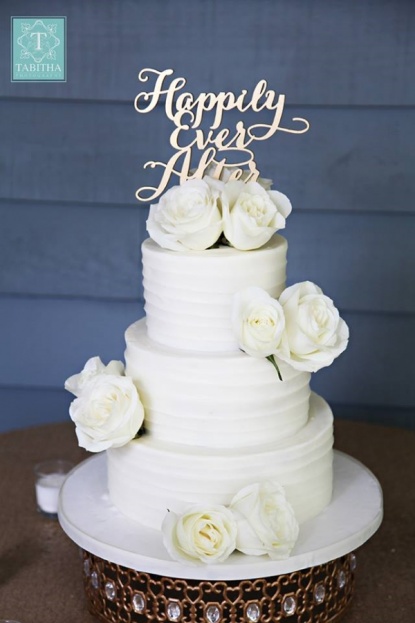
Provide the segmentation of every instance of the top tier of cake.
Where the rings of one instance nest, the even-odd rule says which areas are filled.
[[[205,352],[218,352],[235,351],[239,349],[231,324],[231,314],[233,294],[252,285],[262,288],[274,297],[278,297],[285,287],[287,243],[284,238],[276,234],[263,248],[252,251],[243,251],[227,246],[201,251],[178,252],[163,249],[149,238],[142,244],[144,293],[148,335],[153,340],[163,345],[185,350]]]

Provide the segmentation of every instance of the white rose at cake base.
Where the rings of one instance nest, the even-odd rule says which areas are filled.
[[[247,486],[236,495],[231,502],[230,508],[234,513],[238,523],[236,546],[238,550],[248,555],[260,556],[267,553],[271,559],[278,560],[288,558],[296,542],[299,532],[299,525],[294,513],[293,509],[287,500],[284,489],[279,483],[268,481]]]
[[[76,434],[80,446],[92,452],[99,452],[114,447],[119,447],[125,444],[135,437],[142,425],[144,418],[144,410],[136,387],[130,377],[123,376],[124,366],[119,362],[114,361],[105,366],[98,357],[89,360],[82,372],[69,378],[65,384],[66,388],[77,396],[70,406],[69,413],[76,426]]]
[[[193,563],[200,562],[208,564],[224,562],[236,549],[245,554],[252,556],[268,555],[273,560],[283,560],[289,556],[296,542],[299,532],[299,525],[292,507],[287,500],[284,489],[279,483],[270,481],[262,483],[256,483],[243,488],[233,498],[229,506],[199,507],[190,508],[181,515],[168,512],[162,524],[163,540],[166,548],[173,559],[180,561]]]
[[[187,510],[183,515],[179,516],[172,512],[168,512],[162,526],[163,538],[165,546],[172,558],[184,562],[196,564],[204,563],[209,564],[224,562],[235,549],[236,543],[237,523],[231,511],[222,506],[214,506],[209,508],[195,507]]]
[[[234,247],[245,251],[259,248],[267,243],[275,232],[285,227],[285,220],[290,214],[292,209],[291,204],[287,197],[278,191],[266,190],[259,184],[255,182],[230,181],[225,185],[222,197],[224,232],[225,238]]]

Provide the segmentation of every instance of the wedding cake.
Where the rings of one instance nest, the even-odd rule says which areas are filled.
[[[304,274],[304,281],[286,286],[287,241],[280,235],[292,210],[291,201],[258,173],[252,146],[280,132],[299,135],[308,131],[310,122],[297,116],[283,125],[284,98],[260,80],[251,92],[203,92],[196,96],[184,90],[187,81],[170,70],[145,69],[137,77],[147,87],[136,96],[134,106],[140,115],[163,110],[174,126],[169,138],[173,152],[168,162],[150,161],[143,165],[162,172],[157,186],[143,186],[136,191],[137,199],[150,205],[146,239],[142,246],[145,317],[127,328],[125,360],[104,364],[97,355],[88,360],[83,370],[66,380],[65,387],[76,396],[69,409],[80,445],[97,455],[77,466],[64,483],[60,495],[59,518],[64,531],[82,550],[84,582],[89,611],[104,623],[253,623],[288,620],[297,623],[339,620],[352,598],[356,559],[353,551],[371,537],[382,521],[382,496],[378,481],[362,464],[333,449],[333,415],[326,401],[310,391],[310,375],[329,365],[348,347],[349,330],[332,300]],[[167,188],[174,175],[180,177],[180,184]],[[265,118],[256,123],[258,112]]]
[[[268,555],[275,560],[289,557],[304,522],[319,514],[331,502],[333,471],[333,415],[325,400],[310,392],[310,374],[329,364],[347,347],[348,329],[331,300],[314,284],[307,281],[285,288],[287,241],[276,232],[284,227],[292,206],[286,196],[272,188],[269,179],[250,182],[206,176],[201,180],[190,180],[167,191],[151,208],[147,226],[150,236],[142,245],[145,316],[126,331],[125,371],[122,363],[114,361],[105,366],[98,357],[89,360],[83,371],[67,380],[65,387],[77,396],[70,408],[80,445],[92,451],[106,450],[110,501],[118,510],[141,525],[162,531],[165,547],[173,559],[200,564],[224,562],[235,549],[249,555]]]

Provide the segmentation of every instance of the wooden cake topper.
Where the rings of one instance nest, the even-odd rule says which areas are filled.
[[[250,96],[245,88],[237,96],[231,92],[202,92],[196,98],[192,93],[182,90],[186,84],[186,79],[182,77],[173,78],[168,84],[168,79],[175,72],[171,69],[160,71],[146,67],[138,75],[139,80],[144,83],[152,79],[152,88],[147,91],[142,91],[135,97],[135,110],[142,114],[151,112],[159,103],[161,96],[165,96],[164,105],[166,116],[176,125],[170,136],[170,144],[176,151],[167,163],[156,161],[148,161],[144,167],[165,169],[157,187],[145,186],[138,189],[135,195],[139,201],[150,202],[163,193],[172,175],[178,176],[181,183],[189,179],[200,179],[208,172],[211,176],[219,179],[225,167],[230,171],[230,179],[238,180],[245,173],[244,181],[256,181],[259,175],[251,146],[253,142],[266,140],[278,131],[294,134],[304,134],[309,128],[309,123],[305,118],[293,117],[292,121],[300,124],[298,129],[281,127],[281,123],[285,102],[285,96],[267,88],[267,80],[261,79],[254,88]],[[238,120],[233,129],[222,127],[223,113],[235,109],[242,113],[249,111],[257,113],[266,110],[274,112],[271,123],[256,123],[246,127],[243,120]],[[206,111],[213,115],[213,121],[207,132],[201,126]],[[192,158],[194,149],[201,154],[196,169],[192,170]],[[232,163],[226,159],[230,151],[233,156]]]

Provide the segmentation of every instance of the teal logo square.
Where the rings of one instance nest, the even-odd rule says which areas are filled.
[[[30,81],[39,82],[66,82],[66,17],[20,17],[12,16],[11,21],[11,82],[26,82]]]

